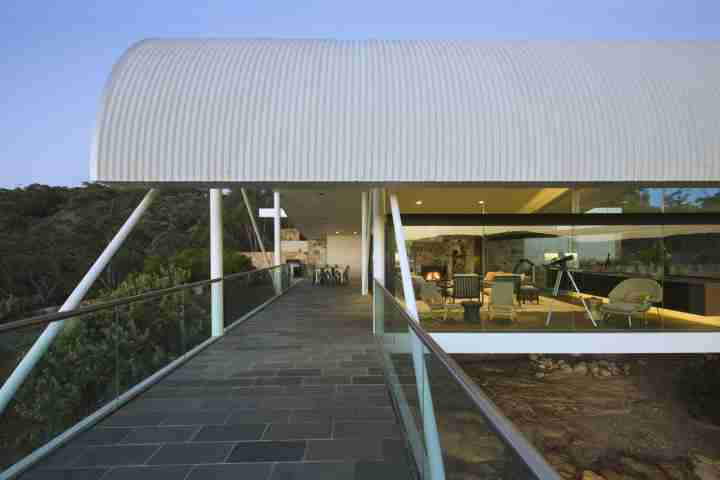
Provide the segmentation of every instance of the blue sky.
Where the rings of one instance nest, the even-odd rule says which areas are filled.
[[[146,37],[225,37],[406,38],[548,39],[705,39],[720,38],[720,0],[550,0],[442,1],[424,2],[417,0],[354,1],[330,0],[243,1],[125,0],[113,2],[3,0],[0,11],[0,187],[12,187],[34,183],[75,186],[88,179],[89,146],[100,93],[114,62],[131,43]]]

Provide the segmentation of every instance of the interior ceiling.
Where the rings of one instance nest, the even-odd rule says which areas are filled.
[[[331,235],[337,232],[344,235],[360,232],[361,226],[361,196],[362,188],[351,187],[325,188],[319,187],[312,189],[293,189],[281,190],[281,205],[286,211],[289,219],[294,226],[299,229],[306,238],[311,239],[320,238],[325,235]]]
[[[428,188],[401,188],[397,189],[399,204],[402,213],[413,214],[430,214],[453,213],[461,214],[476,213],[485,213],[533,213],[548,206],[569,192],[569,188],[531,188],[509,187],[447,188],[426,187]]]
[[[477,202],[484,201],[485,213],[529,213],[548,208],[569,197],[569,188],[501,188],[497,187],[473,188],[404,187],[396,189],[401,213],[405,214],[434,213],[482,213],[482,207]],[[286,209],[289,219],[309,239],[340,233],[346,235],[361,231],[361,192],[367,190],[367,186],[350,187],[346,186],[319,186],[311,189],[289,189],[281,190],[281,206]]]

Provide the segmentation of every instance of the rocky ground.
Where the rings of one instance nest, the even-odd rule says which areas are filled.
[[[584,356],[544,356],[532,355],[523,357],[483,356],[468,356],[456,358],[461,365],[478,383],[500,408],[527,436],[564,478],[592,480],[646,479],[671,480],[720,480],[720,426],[694,419],[675,393],[674,380],[687,356],[618,356],[610,357]]]

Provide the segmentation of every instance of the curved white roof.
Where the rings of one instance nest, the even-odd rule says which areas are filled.
[[[104,182],[189,182],[193,183],[314,182],[720,182],[720,42],[529,42],[264,40],[147,40],[132,47],[115,66],[102,101],[92,153],[91,179]]]

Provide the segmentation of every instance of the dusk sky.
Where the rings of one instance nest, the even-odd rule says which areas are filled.
[[[151,37],[254,37],[363,39],[368,38],[405,39],[410,38],[507,39],[720,39],[720,0],[615,0],[593,1],[572,0],[438,1],[376,1],[346,2],[338,0],[312,1],[144,1],[126,0],[110,2],[3,0],[0,9],[0,84],[2,112],[0,119],[0,187],[6,188],[30,184],[77,185],[88,179],[89,147],[101,92],[112,66],[127,47],[141,39]]]

